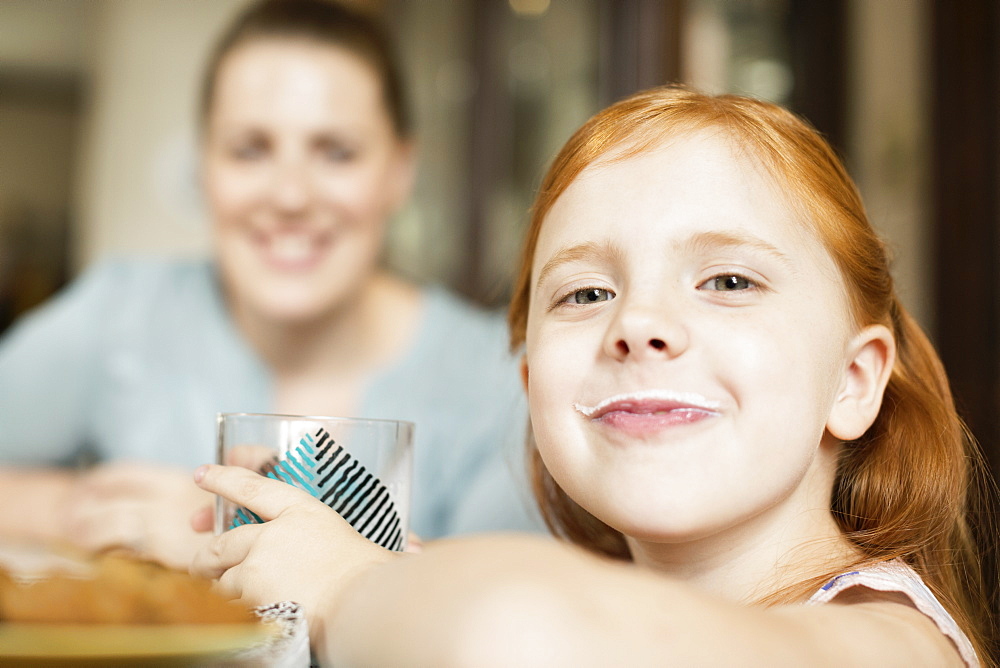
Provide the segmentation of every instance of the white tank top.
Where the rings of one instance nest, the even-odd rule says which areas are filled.
[[[899,559],[883,562],[855,571],[849,572],[836,576],[810,597],[806,604],[810,605],[826,603],[832,600],[839,594],[847,589],[857,586],[862,586],[877,591],[902,593],[911,600],[915,608],[930,618],[945,635],[954,643],[966,665],[972,668],[978,668],[980,664],[977,655],[968,638],[914,570]]]

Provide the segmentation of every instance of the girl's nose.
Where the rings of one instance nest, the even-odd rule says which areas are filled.
[[[682,323],[678,309],[665,303],[631,304],[623,300],[605,338],[604,346],[606,354],[620,361],[631,360],[640,361],[646,359],[669,359],[677,356],[687,349],[689,342],[688,328]]]

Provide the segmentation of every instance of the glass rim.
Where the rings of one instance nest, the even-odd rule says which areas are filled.
[[[368,418],[337,416],[303,415],[275,413],[241,412],[217,412],[217,418],[220,422],[229,417],[239,418],[243,417],[257,419],[312,421],[318,421],[352,423],[371,423],[387,425],[406,425],[412,428],[416,426],[413,421],[382,418]]]

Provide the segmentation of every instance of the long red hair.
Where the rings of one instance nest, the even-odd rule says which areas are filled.
[[[534,205],[508,316],[512,347],[519,348],[525,342],[534,254],[541,226],[552,205],[584,168],[616,149],[615,160],[623,160],[657,146],[673,136],[709,129],[725,133],[773,175],[834,259],[841,272],[855,325],[883,324],[890,329],[896,339],[897,357],[877,419],[864,435],[843,448],[830,505],[843,533],[869,560],[901,558],[921,575],[986,659],[987,616],[977,550],[968,521],[983,473],[982,457],[956,411],[944,369],[927,337],[901,304],[895,292],[885,245],[870,225],[858,191],[834,151],[818,133],[796,115],[770,103],[732,95],[710,96],[679,87],[660,87],[635,94],[596,114],[571,137],[547,171]],[[547,472],[533,443],[529,453],[536,496],[548,526],[557,535],[606,556],[631,559],[623,536],[572,501]],[[797,600],[837,573],[819,573],[812,580],[770,596],[764,603]]]

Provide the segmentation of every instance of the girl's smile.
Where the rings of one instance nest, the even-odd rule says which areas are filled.
[[[647,390],[608,397],[592,407],[574,403],[574,408],[590,421],[605,427],[619,430],[635,437],[651,436],[669,428],[696,423],[711,418],[719,416],[720,404],[695,393],[685,392],[681,393],[658,390]]]

